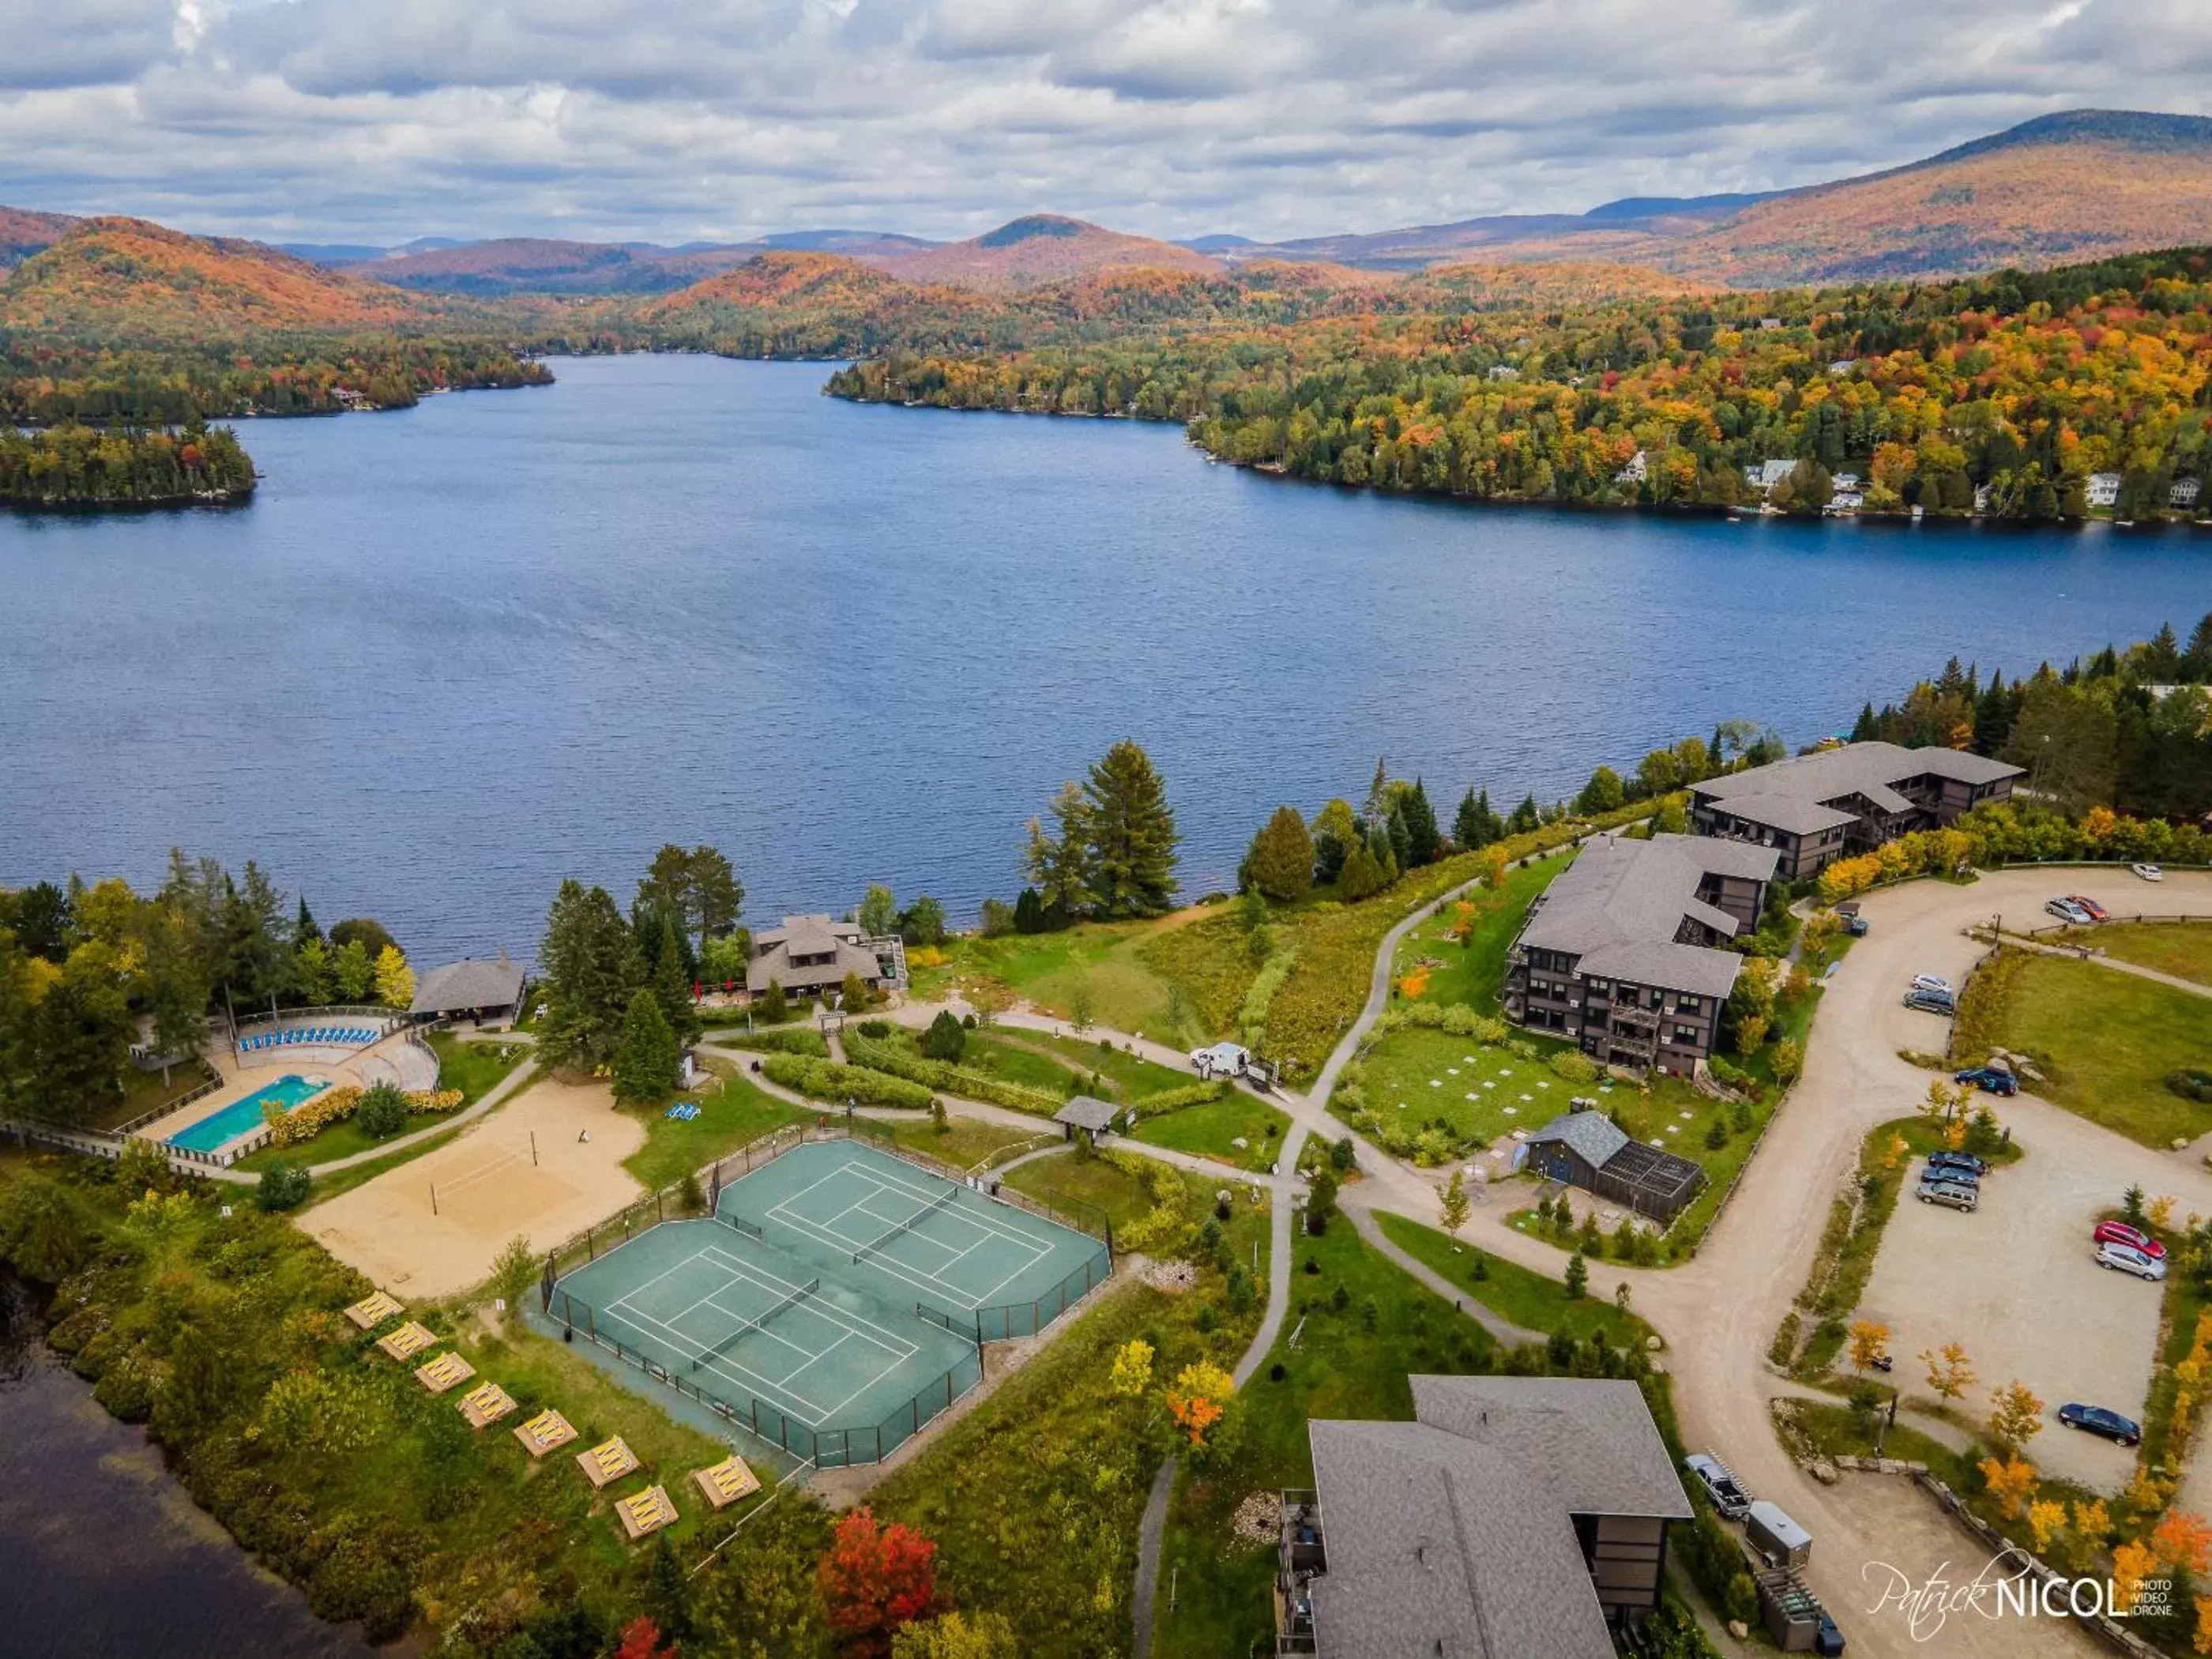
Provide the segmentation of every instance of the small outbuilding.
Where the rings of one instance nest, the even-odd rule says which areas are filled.
[[[1627,1206],[1637,1214],[1668,1224],[1691,1202],[1705,1181],[1704,1170],[1694,1162],[1632,1139],[1601,1112],[1582,1109],[1559,1117],[1527,1137],[1522,1167]]]
[[[420,980],[409,1012],[417,1018],[469,1018],[478,1022],[511,1020],[519,1015],[526,975],[523,964],[511,961],[503,951],[496,960],[466,958],[433,969]]]
[[[1110,1130],[1120,1109],[1110,1103],[1078,1094],[1054,1115],[1054,1121],[1063,1126],[1065,1138],[1073,1142],[1079,1130],[1085,1133],[1095,1145],[1100,1137]]]

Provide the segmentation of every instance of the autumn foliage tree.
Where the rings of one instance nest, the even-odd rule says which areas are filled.
[[[830,1625],[847,1639],[851,1654],[878,1659],[889,1654],[893,1636],[900,1627],[935,1612],[939,1602],[934,1569],[935,1543],[900,1522],[881,1527],[866,1504],[843,1516],[837,1523],[833,1547],[821,1559],[817,1575]]]
[[[616,1651],[616,1659],[677,1659],[678,1650],[672,1645],[663,1645],[658,1627],[650,1617],[639,1617],[623,1629]]]
[[[1962,1346],[1952,1341],[1939,1350],[1922,1350],[1919,1357],[1926,1365],[1929,1388],[1948,1403],[1958,1400],[1976,1379],[1969,1358]]]
[[[1890,1333],[1887,1326],[1874,1321],[1858,1321],[1850,1327],[1848,1338],[1851,1363],[1854,1368],[1863,1371],[1874,1369],[1879,1360],[1886,1357]]]
[[[1225,1417],[1235,1391],[1234,1381],[1228,1373],[1209,1361],[1200,1360],[1184,1367],[1164,1391],[1164,1402],[1171,1418],[1184,1432],[1194,1452],[1203,1452],[1208,1448],[1209,1437]]]

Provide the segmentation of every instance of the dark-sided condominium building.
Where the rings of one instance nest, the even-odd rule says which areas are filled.
[[[1687,1075],[1717,1045],[1720,1015],[1741,964],[1732,942],[1756,930],[1778,859],[1771,849],[1700,837],[1661,834],[1646,840],[1597,836],[1537,900],[1508,955],[1504,1003],[1510,1019],[1573,1040],[1600,1064]]]
[[[1801,880],[1838,858],[1865,853],[1905,832],[1948,825],[1977,805],[2008,799],[2022,768],[1965,751],[1936,747],[1909,749],[1881,741],[1844,745],[1705,781],[1692,786],[1692,828],[1696,834],[1775,848],[1783,880]]]

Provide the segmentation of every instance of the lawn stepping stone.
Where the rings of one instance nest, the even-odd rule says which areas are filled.
[[[477,1375],[473,1366],[457,1352],[449,1352],[418,1368],[415,1373],[416,1379],[432,1394],[442,1395]]]
[[[616,1504],[615,1511],[629,1540],[635,1542],[655,1531],[673,1524],[678,1518],[678,1511],[663,1488],[656,1485]]]
[[[1495,1080],[1485,1080],[1483,1085],[1485,1089],[1495,1089],[1496,1085]]]
[[[1471,1091],[1465,1094],[1464,1098],[1470,1102],[1476,1102],[1480,1097]]]
[[[1526,1093],[1520,1095],[1521,1101],[1525,1103],[1533,1103],[1533,1097]]]
[[[379,1339],[375,1345],[391,1358],[404,1362],[434,1345],[437,1340],[432,1333],[418,1322],[410,1321]]]
[[[1679,1133],[1679,1125],[1667,1125],[1664,1132],[1670,1136]]]
[[[538,1458],[579,1438],[578,1431],[559,1411],[549,1407],[514,1429],[514,1435],[533,1458]]]
[[[1437,1088],[1442,1086],[1441,1079],[1428,1079],[1428,1087]]]
[[[1474,1055],[1467,1055],[1462,1057],[1462,1065],[1472,1066],[1477,1062]]]
[[[1447,1075],[1456,1077],[1460,1074],[1460,1069],[1456,1067],[1447,1067]]]
[[[742,1459],[733,1454],[714,1466],[693,1471],[690,1475],[713,1508],[719,1510],[760,1489],[760,1482]]]
[[[1522,1129],[1516,1129],[1511,1132],[1511,1138],[1516,1141],[1525,1141],[1528,1138],[1528,1132]]]
[[[461,1413],[473,1429],[482,1430],[519,1408],[518,1404],[497,1382],[486,1381],[464,1396],[459,1407]]]
[[[373,1329],[378,1325],[404,1311],[403,1305],[381,1290],[343,1309],[344,1316],[364,1332]]]
[[[1505,1114],[1510,1115],[1517,1115],[1518,1107],[1509,1105],[1503,1109]]]
[[[637,1468],[641,1462],[620,1436],[617,1436],[598,1446],[576,1455],[576,1461],[595,1489],[600,1489]]]
[[[1691,1111],[1684,1110],[1678,1114],[1680,1119],[1686,1121],[1692,1120],[1693,1115]]]
[[[1539,1080],[1535,1086],[1540,1090],[1548,1090],[1550,1085],[1547,1080]]]

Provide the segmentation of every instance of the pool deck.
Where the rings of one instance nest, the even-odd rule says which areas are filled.
[[[285,1077],[293,1075],[323,1078],[332,1086],[367,1086],[367,1082],[356,1068],[358,1055],[351,1061],[333,1061],[326,1058],[308,1059],[276,1049],[260,1063],[242,1066],[233,1054],[211,1052],[207,1058],[223,1079],[223,1086],[136,1132],[139,1136],[162,1142]],[[215,1156],[258,1130],[260,1124],[251,1125],[215,1151]]]

